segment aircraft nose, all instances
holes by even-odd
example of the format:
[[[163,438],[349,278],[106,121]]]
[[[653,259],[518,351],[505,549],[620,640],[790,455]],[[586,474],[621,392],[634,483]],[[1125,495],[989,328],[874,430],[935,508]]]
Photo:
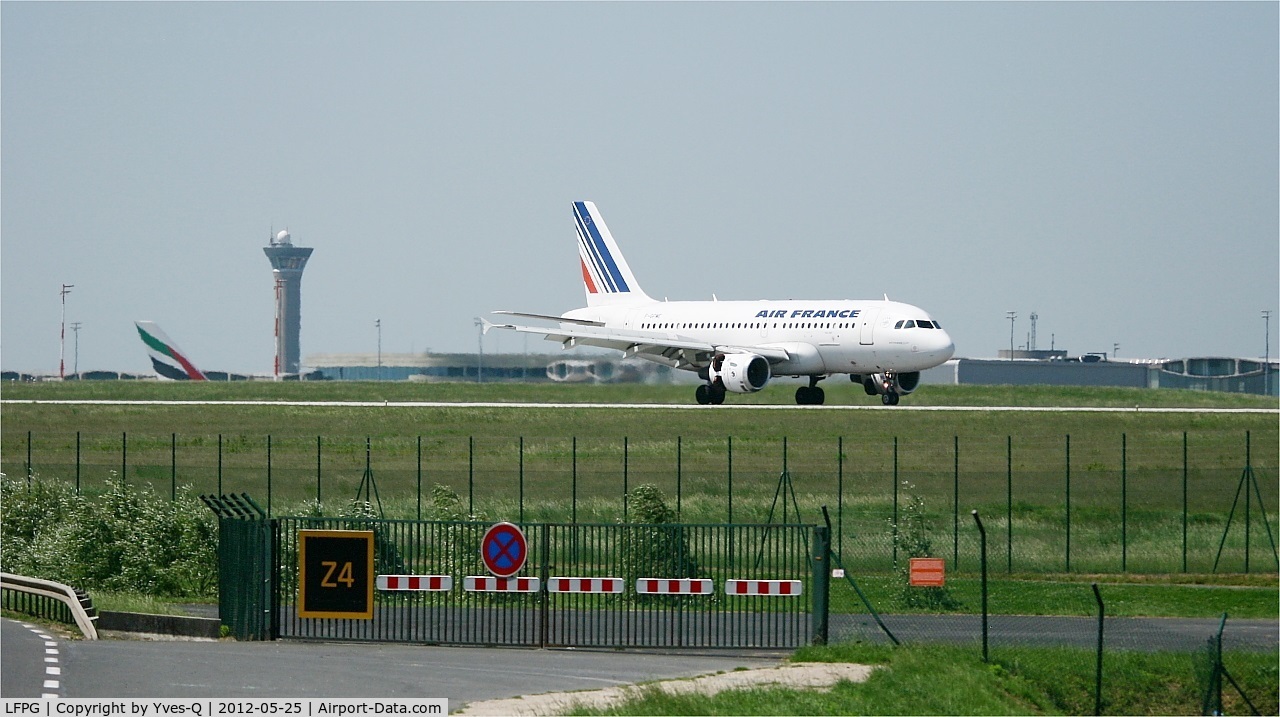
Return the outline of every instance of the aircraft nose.
[[[953,340],[944,329],[937,338],[937,347],[935,351],[940,361],[944,361],[948,360],[954,355],[955,347]]]

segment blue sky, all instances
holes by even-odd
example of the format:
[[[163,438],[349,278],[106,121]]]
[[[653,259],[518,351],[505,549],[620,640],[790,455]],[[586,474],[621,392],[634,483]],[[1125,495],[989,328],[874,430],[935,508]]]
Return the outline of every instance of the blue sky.
[[[1009,310],[1018,311],[1015,342],[1025,344],[1030,312],[1038,312],[1038,344],[1079,352],[1119,350],[1119,357],[1260,356],[1264,350],[1262,310],[1280,305],[1280,6],[1275,3],[2,3],[0,19],[0,365],[9,370],[57,372],[60,285],[68,282],[67,320],[81,322],[80,368],[148,371],[132,321],[154,319],[204,368],[266,373],[272,367],[273,288],[264,246],[271,231],[288,227],[297,244],[316,248],[303,280],[302,354],[374,350],[381,318],[383,351],[474,351],[474,317],[499,308],[558,313],[583,304],[570,211],[573,200],[595,200],[647,292],[676,299],[890,298],[922,306],[945,324],[961,356],[986,357],[1009,345]],[[522,351],[524,338],[492,332],[485,351]]]

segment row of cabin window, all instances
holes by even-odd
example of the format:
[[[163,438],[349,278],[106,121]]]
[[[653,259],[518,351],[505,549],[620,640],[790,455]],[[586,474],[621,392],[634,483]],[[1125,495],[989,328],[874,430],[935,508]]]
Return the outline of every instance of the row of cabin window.
[[[669,323],[662,324],[642,324],[641,329],[691,329],[728,328],[732,329],[739,328],[754,329],[765,327],[760,323],[738,324],[693,324],[683,323],[679,324]],[[855,328],[855,323],[822,324],[812,323],[784,323],[781,328]],[[777,323],[773,323],[771,328],[775,329],[780,328]]]

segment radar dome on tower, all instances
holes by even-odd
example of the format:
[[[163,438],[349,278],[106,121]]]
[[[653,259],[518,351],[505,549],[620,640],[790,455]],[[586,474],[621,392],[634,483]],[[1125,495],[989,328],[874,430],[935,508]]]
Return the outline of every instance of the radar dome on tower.
[[[291,234],[286,230],[282,230],[275,236],[275,243],[287,245],[291,244]]]

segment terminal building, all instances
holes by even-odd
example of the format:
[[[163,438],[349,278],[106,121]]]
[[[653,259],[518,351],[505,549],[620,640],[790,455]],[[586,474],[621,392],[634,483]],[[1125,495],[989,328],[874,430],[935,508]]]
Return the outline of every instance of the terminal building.
[[[922,383],[962,385],[1016,385],[1105,386],[1144,388],[1169,388],[1269,395],[1280,395],[1276,374],[1280,363],[1238,358],[1209,357],[1154,361],[1113,361],[1096,353],[1076,358],[1056,357],[1047,360],[1022,358],[982,359],[953,359],[940,366],[922,373]]]

